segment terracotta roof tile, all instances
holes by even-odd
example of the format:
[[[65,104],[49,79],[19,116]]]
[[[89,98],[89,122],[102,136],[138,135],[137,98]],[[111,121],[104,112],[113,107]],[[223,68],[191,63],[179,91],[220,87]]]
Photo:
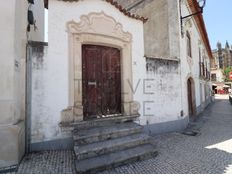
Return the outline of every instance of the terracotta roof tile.
[[[144,23],[149,19],[135,14],[133,14],[131,13],[124,8],[117,2],[113,0],[104,0],[107,2],[116,7],[120,12],[124,14],[124,15],[137,20],[140,20]],[[72,2],[77,2],[80,0],[61,0],[59,1]],[[48,5],[48,0],[44,0],[45,6],[47,9]]]

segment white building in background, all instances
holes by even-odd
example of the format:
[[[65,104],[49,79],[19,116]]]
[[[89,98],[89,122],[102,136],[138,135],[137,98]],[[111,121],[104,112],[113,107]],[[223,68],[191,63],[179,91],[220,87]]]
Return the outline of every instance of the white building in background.
[[[25,150],[25,100],[25,88],[26,84],[25,80],[26,76],[26,48],[28,40],[43,41],[44,30],[44,26],[43,22],[44,18],[43,14],[44,4],[43,0],[36,0],[32,6],[26,0],[12,0],[10,1],[2,1],[0,8],[0,34],[1,38],[0,47],[0,82],[0,142],[0,173],[7,167],[17,165],[24,154]],[[31,30],[27,33],[27,28],[28,22],[27,18],[28,9],[33,11],[36,29],[34,32],[34,26],[30,25]]]

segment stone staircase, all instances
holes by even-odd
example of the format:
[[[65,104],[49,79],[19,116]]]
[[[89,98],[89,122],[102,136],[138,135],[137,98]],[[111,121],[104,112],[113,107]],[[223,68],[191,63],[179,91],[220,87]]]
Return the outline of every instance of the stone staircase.
[[[77,123],[74,126],[75,128],[73,132],[74,144],[74,149],[76,157],[75,166],[77,174],[90,173],[95,173],[104,170],[112,168],[132,162],[136,161],[141,160],[155,156],[157,152],[153,145],[149,143],[149,136],[143,133],[142,132],[143,127],[133,122],[136,116],[120,116],[112,118],[105,118],[93,121],[85,121]]]

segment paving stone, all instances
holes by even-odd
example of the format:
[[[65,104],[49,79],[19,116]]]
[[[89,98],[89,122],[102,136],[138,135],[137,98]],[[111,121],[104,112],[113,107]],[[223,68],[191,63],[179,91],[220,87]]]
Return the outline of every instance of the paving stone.
[[[200,124],[196,124],[196,129],[201,133],[196,136],[189,136],[178,133],[171,133],[152,137],[151,142],[156,145],[156,148],[159,153],[157,157],[123,166],[99,173],[100,174],[232,174],[232,153],[230,153],[230,149],[232,146],[231,138],[232,140],[232,107],[225,96],[223,100],[215,100],[215,103],[210,106],[206,110],[200,117],[206,121],[201,121]],[[24,158],[20,166],[17,174],[45,174],[49,173],[53,174],[75,174],[74,161],[74,153],[71,151],[47,151],[49,152],[34,153],[30,154]]]
[[[106,141],[102,141],[95,143],[79,146],[74,146],[74,150],[77,157],[77,159],[84,159],[101,155],[108,153],[117,151],[125,149],[132,147],[141,145],[149,142],[149,136],[145,134],[141,133],[137,134],[133,134],[128,136],[112,139]]]
[[[110,168],[124,164],[125,164],[136,161],[156,156],[157,152],[153,145],[147,144],[143,144],[145,145],[135,146],[137,147],[126,149],[128,150],[119,151],[112,153],[107,154],[93,158],[89,158],[84,160],[78,161],[76,161],[76,169],[77,173],[95,173],[100,170]]]

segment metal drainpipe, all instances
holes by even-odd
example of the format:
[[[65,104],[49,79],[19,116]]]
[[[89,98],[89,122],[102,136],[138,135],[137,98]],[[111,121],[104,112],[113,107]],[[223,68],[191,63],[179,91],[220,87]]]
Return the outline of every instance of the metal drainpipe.
[[[181,33],[182,38],[183,37],[183,33],[184,35],[183,30],[183,25],[182,16],[181,3],[182,0],[179,0],[179,12],[180,18],[179,16],[180,21]]]
[[[26,30],[26,35],[27,39],[26,46],[26,52],[25,69],[25,151],[27,155],[30,151],[31,137],[31,78],[32,74],[31,73],[31,56],[32,50],[31,52],[32,47],[30,45],[29,36],[29,32],[31,31]],[[28,7],[27,11],[31,8],[31,4],[29,4]]]
[[[31,130],[31,62],[30,58],[31,52],[29,42],[27,42],[26,49],[26,64],[25,77],[26,81],[25,86],[26,84],[25,95],[25,99],[26,97],[25,104],[25,116],[26,114],[25,123],[25,150],[26,154],[30,152],[30,148]]]
[[[182,14],[181,9],[181,1],[183,0],[179,0],[179,12],[180,18],[179,16],[180,22],[180,31],[181,29],[180,34],[179,40],[180,38],[179,46],[180,62],[179,61],[180,66],[179,64],[180,68],[180,81],[181,89],[180,87],[181,97],[181,117],[184,117],[183,101],[183,89],[182,78],[181,65],[182,67],[181,56],[181,41],[183,37],[183,33],[182,22],[181,18]]]

